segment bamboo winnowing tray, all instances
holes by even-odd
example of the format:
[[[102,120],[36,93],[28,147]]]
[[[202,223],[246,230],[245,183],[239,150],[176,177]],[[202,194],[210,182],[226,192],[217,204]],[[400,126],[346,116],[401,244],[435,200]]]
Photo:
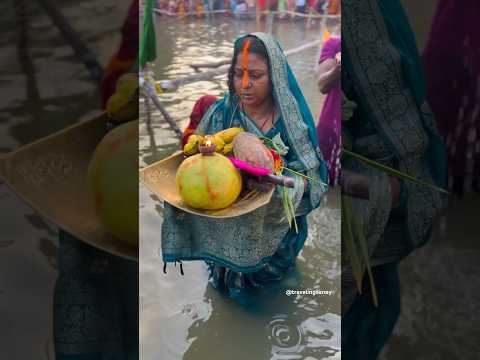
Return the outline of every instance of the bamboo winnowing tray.
[[[255,191],[251,192],[244,197],[240,197],[230,206],[224,209],[218,210],[199,210],[192,208],[185,204],[181,198],[175,182],[176,171],[181,163],[185,158],[181,151],[174,154],[164,159],[146,167],[140,170],[140,178],[146,187],[159,198],[180,209],[193,214],[213,218],[229,218],[243,215],[253,211],[269,203],[273,195],[274,187],[268,192],[263,192]]]
[[[133,247],[126,245],[115,239],[106,231],[95,212],[92,198],[88,192],[87,183],[87,171],[90,159],[96,147],[106,132],[106,114],[104,113],[96,117],[69,127],[56,133],[27,145],[11,153],[0,155],[0,177],[22,198],[43,216],[51,222],[88,244],[115,255],[132,260],[138,261],[138,247]]]

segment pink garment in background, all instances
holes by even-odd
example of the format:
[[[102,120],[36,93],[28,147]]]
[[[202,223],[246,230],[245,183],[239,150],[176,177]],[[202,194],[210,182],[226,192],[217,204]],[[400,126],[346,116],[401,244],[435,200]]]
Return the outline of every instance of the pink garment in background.
[[[423,57],[427,79],[427,95],[429,103],[437,120],[438,127],[447,144],[448,152],[450,186],[462,189],[466,181],[480,177],[480,26],[480,0],[440,0]]]
[[[341,82],[338,80],[338,84],[330,90],[326,97],[317,126],[317,133],[321,150],[325,160],[329,169],[329,178],[330,184],[337,184],[340,168],[341,136]],[[327,59],[334,59],[336,54],[341,51],[341,39],[338,37],[331,37],[324,43],[319,61],[320,63]]]

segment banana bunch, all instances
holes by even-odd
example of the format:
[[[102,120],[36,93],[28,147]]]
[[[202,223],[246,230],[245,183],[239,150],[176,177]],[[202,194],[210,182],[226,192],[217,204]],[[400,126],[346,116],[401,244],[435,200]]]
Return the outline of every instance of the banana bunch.
[[[243,132],[243,128],[233,127],[221,131],[215,134],[210,138],[216,146],[215,151],[218,153],[225,155],[229,155],[233,150],[233,140],[239,133]],[[206,140],[204,136],[194,134],[189,137],[188,140],[183,149],[183,153],[188,156],[194,155],[199,152],[198,145],[204,144]]]
[[[188,156],[194,155],[198,153],[199,152],[198,147],[198,145],[203,143],[204,141],[204,137],[200,135],[197,135],[193,134],[189,136],[188,141],[183,148],[183,153]]]
[[[118,124],[137,119],[139,107],[138,101],[139,95],[138,74],[128,73],[123,75],[117,80],[115,93],[108,99],[106,106],[107,113],[113,124]]]

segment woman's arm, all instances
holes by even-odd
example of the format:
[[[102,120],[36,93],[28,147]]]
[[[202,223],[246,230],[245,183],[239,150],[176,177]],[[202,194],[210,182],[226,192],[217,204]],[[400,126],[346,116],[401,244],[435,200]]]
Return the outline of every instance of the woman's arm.
[[[318,67],[318,86],[322,94],[327,94],[331,89],[337,85],[340,80],[341,76],[341,62],[335,59],[329,58],[321,62]]]

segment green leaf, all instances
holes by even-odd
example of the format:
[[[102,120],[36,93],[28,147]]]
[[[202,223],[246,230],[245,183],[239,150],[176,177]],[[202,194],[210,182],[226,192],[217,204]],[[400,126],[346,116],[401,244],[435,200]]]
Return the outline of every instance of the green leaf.
[[[286,216],[288,222],[291,227],[292,217],[292,216],[290,212],[290,208],[288,202],[288,197],[287,188],[285,187],[283,187],[282,192],[282,202]]]
[[[296,216],[293,202],[291,196],[288,195],[288,189],[284,188],[287,190],[287,203],[290,209],[290,213],[294,224],[296,233],[298,234],[298,226],[296,220]]]
[[[289,147],[285,145],[281,137],[280,133],[277,134],[277,135],[272,138],[272,143],[273,147],[277,153],[281,156],[285,156],[288,152],[289,151]]]
[[[282,165],[281,170],[286,170],[304,178],[308,180],[318,184],[321,186],[322,186],[323,191],[329,190],[328,189],[328,184],[313,178],[301,173],[288,168],[283,166]]]
[[[354,215],[351,202],[349,197],[342,195],[342,236],[346,247],[347,253],[350,258],[355,279],[359,293],[361,294],[361,290],[363,275],[366,269],[369,279],[373,301],[375,306],[378,306],[378,298],[375,284],[371,268],[367,245],[363,230],[363,225],[360,219]],[[358,247],[360,247],[361,255],[357,252],[359,251]]]
[[[378,307],[378,300],[375,283],[373,278],[373,274],[371,270],[370,261],[367,244],[364,234],[363,225],[361,222],[362,221],[353,215],[352,220],[354,238],[358,239],[358,243],[361,249],[363,258],[363,263],[366,267],[369,279],[373,301],[375,306]]]
[[[341,231],[342,235],[345,245],[348,257],[349,257],[351,262],[353,274],[357,285],[358,292],[361,294],[362,292],[362,287],[363,269],[360,258],[358,254],[356,245],[352,230],[351,221],[352,216],[353,216],[350,204],[348,198],[342,194],[341,198],[341,202],[342,206],[341,211]]]
[[[415,183],[419,185],[425,186],[445,194],[449,194],[449,192],[444,189],[437,186],[416,178],[410,175],[374,161],[361,155],[357,154],[346,149],[342,147],[342,153],[343,153],[370,167],[374,168],[387,174],[401,179]]]

